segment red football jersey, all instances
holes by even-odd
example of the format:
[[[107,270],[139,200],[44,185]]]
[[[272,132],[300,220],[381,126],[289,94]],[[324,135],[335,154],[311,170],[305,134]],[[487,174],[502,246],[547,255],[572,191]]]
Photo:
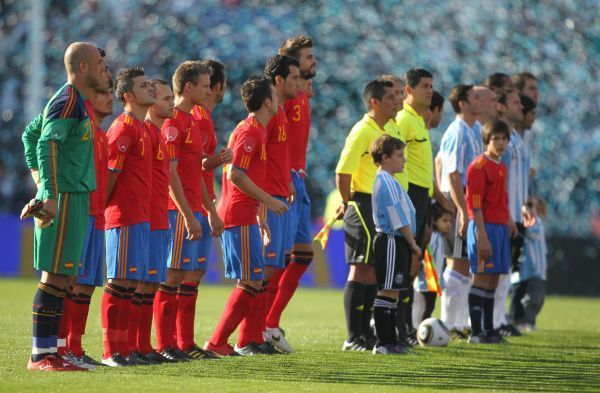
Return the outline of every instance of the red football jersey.
[[[306,170],[306,153],[309,136],[310,126],[310,102],[306,92],[299,92],[295,98],[287,100],[284,105],[289,125],[288,140],[290,148],[290,164],[292,169],[297,170]]]
[[[244,171],[249,178],[259,187],[264,188],[266,174],[267,158],[265,142],[266,132],[264,127],[254,117],[250,116],[237,125],[230,137],[228,145],[233,151],[234,157],[232,164],[227,165],[223,171],[223,185],[221,198],[217,209],[219,216],[223,219],[225,228],[257,224],[257,218],[259,202],[243,193],[227,179],[227,173],[231,165]]]
[[[201,133],[196,121],[193,119],[191,114],[180,110],[176,107],[172,118],[166,120],[161,129],[162,134],[168,149],[169,156],[171,161],[178,161],[177,170],[183,188],[184,194],[193,213],[202,211],[202,196],[201,183],[203,180],[203,174],[202,163],[203,157],[202,138]],[[178,210],[173,200],[169,196],[169,210]]]
[[[152,173],[152,148],[149,136],[142,122],[125,112],[114,120],[107,133],[109,150],[108,167],[109,171],[118,173],[117,181],[109,200],[105,211],[106,229],[136,224],[150,221],[150,201]]]
[[[285,197],[289,197],[289,185],[291,181],[290,163],[288,150],[289,146],[288,141],[288,121],[284,109],[280,107],[277,114],[271,118],[266,130],[267,173],[267,177],[269,181],[265,184],[264,190],[271,195]]]
[[[204,156],[214,156],[216,151],[217,143],[217,138],[211,113],[206,107],[197,105],[192,110],[192,117],[197,123],[201,133],[201,139],[203,146]],[[216,200],[216,195],[214,189],[214,170],[205,170],[203,173],[204,182],[209,196],[211,200]],[[203,208],[201,213],[206,216],[207,214]]]
[[[507,224],[509,220],[507,184],[507,171],[503,162],[496,162],[484,155],[476,157],[467,170],[467,176],[466,199],[469,218],[474,219],[473,210],[483,210],[484,222],[496,224]]]
[[[144,123],[151,141],[152,149],[152,189],[150,211],[150,229],[154,230],[169,229],[168,210],[169,190],[168,192],[169,182],[169,159],[166,145],[162,137],[160,129],[147,119]]]
[[[95,229],[105,229],[105,220],[104,213],[106,205],[106,192],[108,172],[108,140],[104,131],[100,128],[94,125],[94,157],[96,181],[96,190],[90,193],[90,215],[94,216],[96,220],[95,225]]]

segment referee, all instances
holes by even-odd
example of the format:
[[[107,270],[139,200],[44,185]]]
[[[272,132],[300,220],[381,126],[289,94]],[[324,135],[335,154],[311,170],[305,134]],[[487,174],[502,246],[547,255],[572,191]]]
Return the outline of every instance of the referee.
[[[372,259],[372,242],[375,232],[371,204],[371,195],[376,176],[377,168],[370,154],[371,144],[384,134],[393,133],[389,125],[397,112],[399,104],[391,82],[382,80],[373,80],[364,87],[363,98],[367,111],[363,118],[354,125],[346,139],[336,170],[336,182],[343,201],[338,210],[338,220],[343,217],[345,229],[345,243],[346,261],[350,266],[348,278],[344,290],[344,304],[348,334],[342,349],[358,351],[371,350],[375,343],[375,338],[370,328],[370,321],[374,302],[377,292],[376,277]]]

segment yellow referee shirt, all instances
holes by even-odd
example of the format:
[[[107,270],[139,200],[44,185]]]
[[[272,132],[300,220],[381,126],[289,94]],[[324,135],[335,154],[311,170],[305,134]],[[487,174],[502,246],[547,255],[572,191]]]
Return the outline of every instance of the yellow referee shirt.
[[[397,114],[396,119],[402,138],[407,143],[406,152],[407,161],[405,166],[405,170],[408,174],[408,182],[424,188],[428,188],[430,196],[433,194],[433,163],[432,150],[429,133],[424,120],[405,100],[403,104],[404,109]]]
[[[336,170],[337,174],[348,174],[352,175],[351,192],[361,192],[371,194],[375,180],[377,168],[370,153],[370,149],[373,142],[384,134],[389,134],[401,140],[400,131],[393,121],[388,122],[383,130],[379,126],[368,114],[365,114],[361,120],[354,125],[346,139]],[[395,176],[403,187],[406,185],[401,182],[403,178],[402,173]]]

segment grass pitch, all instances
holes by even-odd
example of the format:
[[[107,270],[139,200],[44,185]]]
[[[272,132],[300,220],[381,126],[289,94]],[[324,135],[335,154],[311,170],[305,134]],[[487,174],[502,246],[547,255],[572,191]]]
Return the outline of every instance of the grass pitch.
[[[40,391],[45,392],[198,391],[219,392],[242,391],[250,392],[341,391],[351,392],[362,391],[390,392],[403,391],[483,391],[600,392],[600,299],[548,297],[538,323],[539,331],[520,338],[510,338],[507,345],[474,345],[455,340],[447,348],[416,348],[413,355],[399,356],[374,356],[368,353],[345,353],[340,350],[345,333],[341,291],[301,288],[287,309],[282,320],[288,339],[297,352],[291,355],[228,358],[171,365],[116,369],[100,368],[93,372],[79,373],[57,373],[27,372],[26,365],[31,343],[31,302],[36,284],[33,280],[0,280],[0,392]],[[204,286],[200,288],[196,326],[197,342],[202,345],[214,328],[230,291],[229,287]],[[101,289],[93,297],[84,345],[89,355],[99,360],[102,352],[99,306]]]

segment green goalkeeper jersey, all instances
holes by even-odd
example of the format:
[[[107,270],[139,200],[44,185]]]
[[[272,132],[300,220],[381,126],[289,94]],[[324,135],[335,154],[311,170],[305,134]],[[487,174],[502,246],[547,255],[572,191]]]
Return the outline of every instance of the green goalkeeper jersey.
[[[90,192],[96,189],[96,184],[93,155],[93,143],[94,133],[88,113],[84,96],[73,86],[65,83],[49,101],[42,114],[41,132],[36,148],[37,162],[41,183],[38,199],[57,199],[58,193],[71,192]],[[29,165],[31,160],[26,156]]]

